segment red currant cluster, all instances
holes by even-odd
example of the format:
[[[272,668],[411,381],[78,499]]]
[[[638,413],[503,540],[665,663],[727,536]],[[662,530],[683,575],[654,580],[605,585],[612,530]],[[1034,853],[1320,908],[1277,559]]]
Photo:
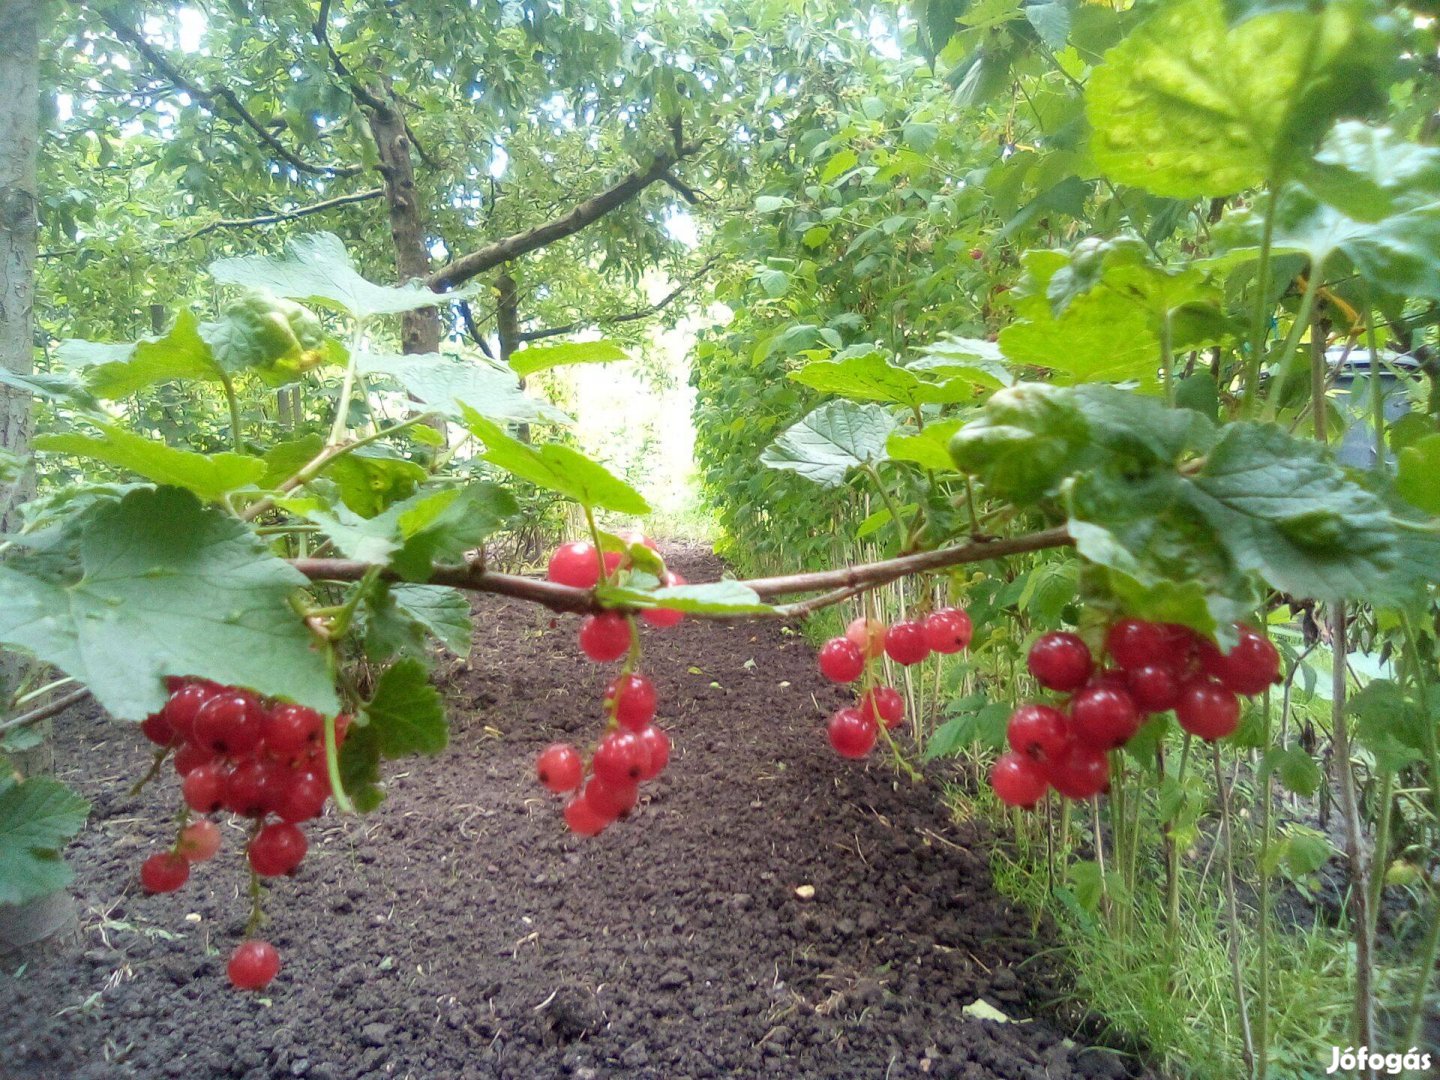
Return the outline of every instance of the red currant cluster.
[[[1280,679],[1280,657],[1273,644],[1252,627],[1237,624],[1238,644],[1228,653],[1222,653],[1213,642],[1182,626],[1122,618],[1109,628],[1104,647],[1113,666],[1098,670],[1088,645],[1074,633],[1047,633],[1034,642],[1028,656],[1028,669],[1042,686],[1071,695],[1060,707],[1033,703],[1021,705],[1010,717],[1007,734],[1011,751],[998,758],[990,778],[997,796],[1010,806],[1033,807],[1051,787],[1067,798],[1083,800],[1106,791],[1109,781],[1109,751],[1123,747],[1138,731],[1148,715],[1174,711],[1182,730],[1211,742],[1232,734],[1239,724],[1239,696],[1254,696]]]
[[[820,673],[835,683],[852,683],[866,674],[869,663],[884,654],[905,667],[921,662],[932,653],[954,654],[968,647],[974,630],[969,616],[960,608],[943,608],[920,620],[904,620],[887,627],[881,621],[860,617],[850,623],[844,636],[828,640],[817,655]],[[904,720],[904,699],[894,687],[874,684],[868,676],[855,706],[838,709],[828,720],[827,733],[831,745],[843,758],[860,759],[868,755],[877,741],[881,722],[888,731],[897,728]]]
[[[226,811],[254,821],[246,852],[253,874],[268,878],[293,873],[307,852],[307,840],[299,825],[320,815],[330,794],[321,714],[304,706],[264,700],[250,691],[197,679],[170,679],[167,705],[141,723],[141,731],[155,744],[173,753],[186,809],[206,816]],[[187,882],[192,864],[213,858],[221,844],[220,830],[208,817],[182,825],[173,849],[150,856],[140,867],[141,884],[150,893],[174,892]],[[233,953],[228,972],[233,984],[241,989],[261,989],[279,972],[279,955],[267,942],[246,941]],[[337,746],[343,740],[350,718],[341,714],[334,723]]]
[[[603,701],[608,726],[590,758],[588,780],[586,764],[578,748],[568,743],[552,743],[537,757],[537,777],[547,789],[558,794],[575,793],[564,808],[564,817],[570,830],[585,837],[598,835],[612,822],[627,815],[637,803],[639,784],[657,778],[669,762],[672,744],[664,731],[652,723],[657,709],[657,693],[649,678],[632,670],[638,656],[632,618],[616,612],[603,612],[585,617],[579,632],[580,649],[592,660],[603,663],[629,658],[623,671],[606,686]],[[578,588],[589,588],[629,567],[623,552],[604,552],[603,562],[593,544],[579,541],[560,546],[552,555],[547,572],[548,580]],[[639,616],[656,627],[672,627],[682,620],[682,613],[671,609],[649,609]],[[655,543],[640,533],[620,533],[626,544],[639,544],[656,551]],[[661,578],[666,586],[686,584],[682,576],[666,569]]]

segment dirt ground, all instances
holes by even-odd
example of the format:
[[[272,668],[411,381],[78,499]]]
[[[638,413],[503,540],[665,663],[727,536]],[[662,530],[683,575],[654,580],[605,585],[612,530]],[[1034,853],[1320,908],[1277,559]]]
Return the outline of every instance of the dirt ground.
[[[439,677],[452,707],[452,744],[440,757],[392,763],[386,804],[364,819],[330,815],[310,827],[310,853],[296,876],[268,887],[269,936],[285,965],[263,997],[231,990],[223,970],[248,913],[240,826],[225,825],[226,848],[175,895],[146,897],[135,879],[140,860],[164,843],[180,798],[172,772],[134,798],[125,794],[151,757],[138,732],[94,717],[69,718],[56,729],[60,776],[94,801],[90,825],[69,851],[83,923],[75,946],[0,973],[0,1079],[72,1080],[154,1077],[339,1080],[484,1078],[927,1077],[1027,1080],[1140,1075],[1127,1057],[1067,1040],[1042,1007],[1059,993],[1026,914],[1010,908],[990,885],[984,835],[948,822],[933,784],[916,788],[883,762],[845,763],[827,747],[822,722],[842,693],[820,679],[804,638],[773,623],[685,623],[673,631],[646,630],[644,666],[662,693],[660,720],[675,740],[671,765],[631,816],[593,841],[567,835],[557,803],[531,777],[536,751],[558,737],[584,742],[598,730],[600,689],[608,672],[578,656],[574,618],[557,619],[524,604],[485,599],[472,657]],[[716,577],[721,567],[703,550],[679,548],[670,559],[691,581]],[[965,1010],[981,999],[1014,1022],[979,1019]]]

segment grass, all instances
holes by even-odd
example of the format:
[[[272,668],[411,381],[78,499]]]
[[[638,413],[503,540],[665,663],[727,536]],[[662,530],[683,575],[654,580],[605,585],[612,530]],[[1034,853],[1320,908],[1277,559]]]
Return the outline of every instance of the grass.
[[[1192,1080],[1231,1080],[1245,1075],[1229,953],[1230,940],[1218,874],[1205,879],[1193,873],[1182,875],[1181,918],[1175,934],[1167,933],[1161,863],[1154,860],[1154,873],[1141,879],[1124,920],[1113,920],[1083,907],[1068,884],[1050,882],[1043,833],[1037,842],[1017,834],[1014,845],[1000,844],[992,850],[992,873],[998,890],[1045,920],[1068,980],[1056,1004],[1092,1037],[1140,1055],[1167,1074]],[[1269,1077],[1299,1080],[1324,1075],[1334,1045],[1346,1046],[1352,996],[1348,941],[1343,929],[1315,926],[1272,930],[1269,1009]],[[946,798],[958,817],[1004,818],[1003,810],[986,793],[975,797],[951,787]],[[1241,959],[1253,1011],[1258,995],[1258,956],[1252,924],[1242,932]],[[1084,827],[1076,814],[1077,836]]]

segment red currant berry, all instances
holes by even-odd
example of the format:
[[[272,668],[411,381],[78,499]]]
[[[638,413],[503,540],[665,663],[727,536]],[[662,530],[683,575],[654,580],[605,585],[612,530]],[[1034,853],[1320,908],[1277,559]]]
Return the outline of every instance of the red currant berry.
[[[1086,687],[1075,693],[1070,702],[1073,732],[1077,739],[1098,749],[1107,750],[1123,746],[1138,731],[1141,721],[1139,712],[1133,700],[1125,690],[1102,685]]]
[[[244,942],[235,949],[227,965],[227,974],[233,986],[243,990],[260,990],[267,986],[278,973],[281,965],[278,951],[268,942],[252,940]]]
[[[189,878],[189,863],[183,855],[172,851],[151,855],[142,864],[140,871],[141,886],[149,893],[167,893],[177,891]]]
[[[1161,624],[1165,637],[1165,645],[1162,657],[1155,662],[1164,664],[1183,677],[1192,664],[1198,640],[1194,631],[1184,625],[1172,623]]]
[[[650,756],[648,766],[641,776],[642,781],[655,780],[668,764],[671,752],[671,743],[667,733],[651,724],[639,732],[639,736],[645,744]]]
[[[563,813],[566,822],[571,831],[581,836],[590,837],[598,835],[609,824],[609,820],[593,807],[583,795],[571,799],[566,805]]]
[[[892,625],[886,633],[884,640],[884,648],[891,658],[898,663],[907,666],[922,662],[929,654],[930,650],[924,625],[916,621],[901,621]]]
[[[181,831],[176,850],[185,859],[191,863],[207,861],[217,853],[221,844],[221,834],[219,828],[212,822],[204,819],[187,824]]]
[[[1186,731],[1203,739],[1212,741],[1231,735],[1237,729],[1240,709],[1236,695],[1217,681],[1203,676],[1188,680],[1182,687],[1175,709],[1179,724]]]
[[[196,812],[206,814],[217,812],[223,807],[226,772],[221,764],[211,761],[190,770],[182,780],[182,796],[187,805]]]
[[[1248,696],[1261,694],[1271,685],[1280,681],[1280,656],[1274,644],[1252,627],[1238,624],[1239,643],[1227,654],[1206,652],[1206,672],[1214,675],[1231,691]]]
[[[1078,689],[1089,677],[1093,668],[1093,659],[1084,641],[1074,634],[1063,632],[1053,632],[1041,636],[1030,648],[1027,660],[1028,669],[1041,685],[1054,690],[1067,691]]]
[[[991,770],[991,784],[998,798],[1007,805],[1026,808],[1033,807],[1044,795],[1049,786],[1049,782],[1041,766],[1033,759],[1022,754],[1011,752],[998,758]]]
[[[207,748],[189,742],[181,744],[176,752],[173,761],[176,772],[183,777],[199,767],[215,761],[215,755]]]
[[[844,758],[859,759],[866,757],[875,745],[878,734],[876,724],[864,718],[856,708],[843,708],[834,713],[828,721],[827,736],[834,750]]]
[[[592,768],[595,775],[615,789],[639,782],[650,765],[647,746],[640,736],[628,730],[620,730],[607,735],[599,742],[592,759]]]
[[[858,710],[864,719],[873,724],[884,722],[887,730],[895,730],[904,720],[904,698],[895,688],[888,686],[881,686],[864,692],[858,702]]]
[[[839,683],[849,683],[860,677],[864,668],[865,658],[860,648],[850,638],[838,637],[827,641],[818,654],[818,664],[821,674],[831,681]]]
[[[224,808],[240,816],[260,818],[276,804],[278,794],[275,774],[267,763],[251,759],[236,764],[227,775],[221,791]]]
[[[598,777],[592,777],[586,784],[582,797],[597,814],[609,821],[613,821],[628,814],[635,807],[638,796],[638,784],[632,783],[616,786],[609,785]]]
[[[308,845],[303,831],[295,824],[280,823],[267,825],[260,830],[249,843],[247,853],[250,864],[257,874],[264,877],[274,877],[291,873],[299,866],[307,851]]]
[[[859,648],[866,659],[876,659],[883,653],[886,625],[880,621],[861,617],[853,620],[847,627],[845,636]]]
[[[683,620],[683,613],[677,610],[669,608],[655,608],[642,611],[640,617],[648,623],[659,628],[671,628]],[[678,573],[667,571],[663,577],[664,587],[673,587],[687,584],[686,579]]]
[[[1173,667],[1157,663],[1138,666],[1128,670],[1126,683],[1131,696],[1140,709],[1148,713],[1164,712],[1174,707],[1179,696],[1180,680]]]
[[[634,673],[618,677],[609,683],[605,691],[605,702],[608,708],[613,708],[615,717],[621,725],[634,731],[641,731],[653,720],[656,710],[656,692],[653,684],[646,676]]]
[[[1131,669],[1149,664],[1164,663],[1169,647],[1169,633],[1164,625],[1142,620],[1128,618],[1119,620],[1110,627],[1106,637],[1106,649],[1113,661],[1122,669]]]
[[[140,725],[141,732],[148,740],[158,746],[168,747],[179,741],[179,737],[175,732],[170,722],[163,711],[150,714]]]
[[[194,725],[194,741],[220,755],[242,756],[257,748],[264,734],[264,724],[261,711],[253,696],[243,691],[230,691],[212,698],[197,713]]]
[[[1015,753],[1050,761],[1058,760],[1066,751],[1071,741],[1069,725],[1063,713],[1051,707],[1037,704],[1027,704],[1019,707],[1011,714],[1007,729],[1007,738],[1010,746]]]
[[[1087,799],[1106,790],[1109,782],[1109,761],[1105,752],[1077,742],[1072,744],[1062,757],[1047,764],[1046,771],[1051,784],[1059,793],[1073,800]]]
[[[323,772],[309,769],[303,769],[290,773],[286,778],[280,793],[271,800],[271,809],[284,823],[297,824],[320,816],[330,793],[329,783]]]
[[[932,651],[944,654],[954,654],[967,648],[973,638],[973,627],[971,619],[964,610],[957,608],[945,608],[933,612],[925,621],[924,625],[927,644]]]
[[[283,704],[266,711],[264,718],[263,738],[266,748],[278,755],[284,755],[308,749],[321,740],[324,719],[317,711],[295,704]]]
[[[610,662],[619,659],[626,654],[631,645],[631,633],[630,624],[624,616],[613,612],[604,612],[599,614],[588,616],[583,620],[579,633],[580,649],[592,660],[598,662]]]
[[[576,748],[566,743],[554,743],[544,749],[537,758],[537,776],[542,785],[552,792],[561,793],[575,790],[580,784],[583,773],[582,759]]]
[[[173,692],[163,711],[173,731],[183,739],[191,739],[197,714],[201,708],[216,692],[206,683],[188,683]]]
[[[593,545],[585,541],[575,541],[559,546],[552,555],[547,568],[547,577],[550,581],[580,589],[590,589],[598,584],[601,564]],[[619,553],[615,553],[617,566]]]

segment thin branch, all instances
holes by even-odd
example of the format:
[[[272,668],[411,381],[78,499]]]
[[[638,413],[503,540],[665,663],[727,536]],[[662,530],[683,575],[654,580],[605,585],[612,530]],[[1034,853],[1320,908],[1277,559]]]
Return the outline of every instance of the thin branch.
[[[718,260],[719,256],[711,256],[700,269],[659,300],[642,309],[614,316],[598,316],[593,319],[545,329],[523,332],[517,338],[522,342],[530,342],[573,333],[592,327],[618,324],[641,320],[651,317],[685,293],[705,276]]]
[[[114,13],[101,11],[101,18],[117,37],[134,47],[148,63],[173,84],[184,90],[202,107],[213,114],[218,114],[217,100],[221,101],[278,156],[298,171],[312,175],[341,177],[355,175],[363,171],[360,165],[339,166],[317,165],[304,161],[280,142],[245,106],[229,87],[217,86],[207,89],[185,75],[156,48],[143,38],[139,32],[122,21]]]
[[[1074,543],[1064,529],[1058,528],[1017,537],[979,539],[964,545],[837,569],[744,581],[763,601],[811,591],[827,594],[802,603],[779,607],[767,617],[792,619],[902,577],[985,560],[1070,545]],[[591,590],[575,588],[540,579],[490,571],[479,561],[465,564],[436,566],[426,582],[464,590],[502,595],[539,604],[557,612],[592,613],[602,610]],[[289,560],[290,564],[311,580],[336,581],[359,581],[375,566],[359,560],[309,558]],[[384,580],[399,580],[398,575],[386,568],[380,575]]]
[[[47,704],[0,723],[0,734],[32,724],[55,716],[72,706],[82,702],[91,696],[91,690],[81,688],[54,700]]]
[[[346,84],[352,94],[360,104],[374,110],[387,108],[387,103],[367,89],[345,64],[333,46],[328,35],[328,18],[332,0],[322,0],[313,29],[315,39],[326,51],[330,59],[333,70]]]
[[[384,193],[383,187],[375,187],[286,211],[279,211],[247,218],[221,219],[204,226],[180,239],[190,240],[224,228],[241,228],[259,226],[292,220],[344,206],[371,200],[382,197]]]
[[[477,346],[488,359],[495,359],[490,347],[484,336],[479,330],[474,318],[469,302],[461,299],[458,303],[458,308],[467,331]]]
[[[501,239],[460,257],[431,275],[426,283],[435,291],[449,290],[488,270],[581,231],[595,221],[634,198],[654,183],[664,181],[667,174],[680,160],[700,150],[700,143],[691,143],[661,154],[648,167],[632,172],[611,187],[579,203],[566,213],[545,223]]]

